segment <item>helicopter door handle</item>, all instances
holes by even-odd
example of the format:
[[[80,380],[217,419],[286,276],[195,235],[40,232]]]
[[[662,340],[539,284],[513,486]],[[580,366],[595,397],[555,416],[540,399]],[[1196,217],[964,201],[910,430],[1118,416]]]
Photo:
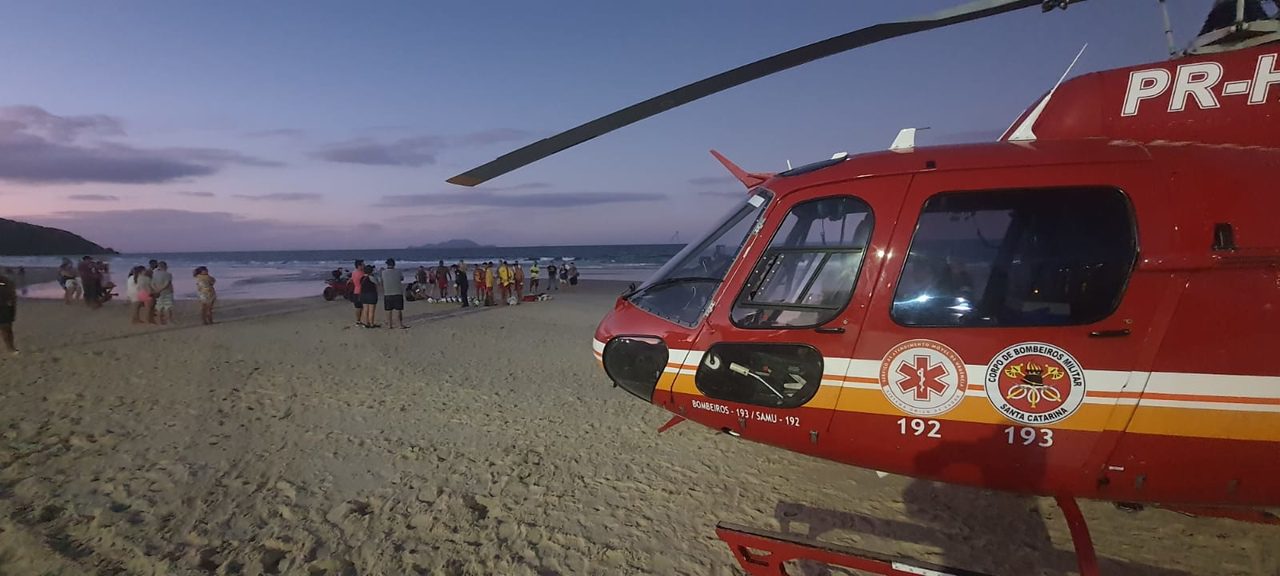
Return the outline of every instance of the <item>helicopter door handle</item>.
[[[1093,338],[1111,338],[1128,336],[1132,333],[1130,329],[1124,329],[1102,330],[1089,332],[1089,336]]]
[[[814,330],[819,333],[830,334],[842,334],[846,332],[845,328],[841,327],[819,327]]]

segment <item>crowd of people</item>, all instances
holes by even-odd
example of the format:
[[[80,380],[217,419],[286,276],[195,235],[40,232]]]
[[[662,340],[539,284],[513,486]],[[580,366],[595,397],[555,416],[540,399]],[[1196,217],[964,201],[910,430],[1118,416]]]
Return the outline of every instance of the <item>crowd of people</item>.
[[[166,325],[175,321],[174,314],[175,287],[173,274],[169,270],[167,262],[151,259],[146,266],[137,265],[131,268],[125,280],[124,293],[130,312],[130,322],[134,324],[149,324]],[[103,304],[120,295],[115,291],[118,287],[112,279],[109,264],[85,255],[77,265],[64,257],[58,271],[58,281],[64,292],[64,303],[71,304],[82,300],[91,308],[100,308]],[[215,279],[210,275],[207,267],[201,266],[193,270],[197,296],[200,302],[202,324],[213,324],[213,310],[216,300]]]
[[[404,329],[403,312],[405,299],[457,302],[463,307],[480,306],[513,305],[539,297],[540,291],[558,291],[564,284],[569,290],[578,285],[579,274],[575,263],[569,262],[557,266],[553,263],[546,267],[546,284],[542,284],[542,271],[537,262],[531,262],[527,277],[520,261],[485,262],[470,266],[463,260],[447,266],[442,259],[433,267],[419,266],[411,283],[406,286],[404,276],[393,259],[387,259],[383,268],[376,268],[362,260],[355,260],[350,274],[340,268],[331,272],[337,284],[346,286],[346,297],[355,306],[355,325],[367,328],[382,327],[376,320],[376,310],[380,294],[387,317],[387,327]]]

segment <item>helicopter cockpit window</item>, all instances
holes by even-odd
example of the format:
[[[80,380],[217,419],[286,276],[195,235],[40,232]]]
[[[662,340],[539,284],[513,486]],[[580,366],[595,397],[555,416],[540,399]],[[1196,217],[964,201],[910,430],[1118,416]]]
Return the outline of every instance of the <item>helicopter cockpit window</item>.
[[[892,319],[905,326],[1048,326],[1088,324],[1105,318],[1116,309],[1137,256],[1136,235],[1128,202],[1121,192],[1108,187],[939,194],[924,204],[892,306]]]
[[[731,312],[734,325],[745,328],[811,327],[830,321],[846,306],[854,289],[873,224],[871,209],[865,202],[853,197],[830,197],[798,204],[790,211],[756,266]]]
[[[660,269],[647,281],[625,297],[636,306],[665,319],[690,327],[696,325],[750,234],[755,230],[773,194],[765,189],[758,189],[742,199],[703,237],[687,245]]]

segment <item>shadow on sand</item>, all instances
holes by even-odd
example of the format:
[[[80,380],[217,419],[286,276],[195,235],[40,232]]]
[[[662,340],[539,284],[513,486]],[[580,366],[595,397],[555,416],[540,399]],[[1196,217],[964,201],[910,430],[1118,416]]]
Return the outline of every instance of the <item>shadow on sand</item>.
[[[927,560],[961,569],[990,573],[994,576],[1060,575],[1079,574],[1074,548],[1055,548],[1037,498],[916,479],[902,493],[907,519],[884,518],[812,507],[796,502],[778,502],[774,514],[782,532],[805,535],[809,540],[822,540],[836,533],[864,534],[893,541],[906,542],[942,551],[940,557]],[[980,463],[992,461],[992,455],[1008,454],[1012,448],[1003,434],[968,442],[944,442],[916,457],[915,470],[923,476],[934,477],[944,471],[954,472],[956,467],[965,467],[993,490],[1026,490],[1029,482],[1038,481],[1045,473],[1044,451],[1027,447],[1002,464],[985,467]],[[1099,550],[1099,567],[1103,575],[1148,576],[1192,576],[1189,572],[1106,558],[1104,550]],[[857,573],[824,565],[796,564],[789,573],[799,576],[825,576]],[[1068,528],[1060,510],[1054,512],[1063,532]],[[806,533],[795,529],[800,524],[807,526]],[[862,546],[875,549],[874,541]]]

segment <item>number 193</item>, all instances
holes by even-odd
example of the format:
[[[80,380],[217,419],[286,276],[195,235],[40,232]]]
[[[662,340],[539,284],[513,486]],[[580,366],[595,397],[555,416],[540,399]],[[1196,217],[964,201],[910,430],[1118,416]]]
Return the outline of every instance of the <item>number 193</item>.
[[[1020,444],[1026,446],[1034,444],[1041,447],[1049,447],[1053,445],[1054,441],[1052,429],[1040,429],[1028,427],[1018,427],[1010,426],[1003,430],[1006,434],[1008,444]]]

